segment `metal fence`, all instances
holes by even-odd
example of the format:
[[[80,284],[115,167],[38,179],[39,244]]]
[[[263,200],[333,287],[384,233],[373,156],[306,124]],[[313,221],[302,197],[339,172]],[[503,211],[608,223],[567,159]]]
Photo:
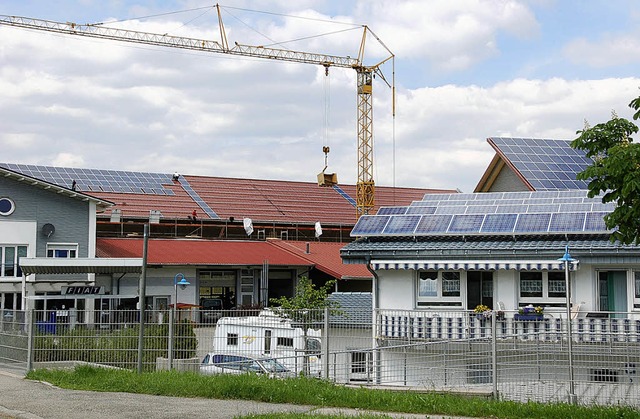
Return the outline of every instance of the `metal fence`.
[[[279,315],[272,312],[248,311],[204,311],[192,309],[173,311],[147,311],[141,335],[138,311],[117,311],[17,312],[3,321],[0,333],[0,361],[4,367],[17,366],[22,368],[65,367],[88,364],[149,371],[169,368],[210,373],[235,373],[243,371],[243,365],[266,358],[276,359],[291,372],[308,374],[341,383],[371,386],[401,386],[409,389],[462,392],[519,401],[572,402],[583,404],[617,404],[640,406],[640,321],[631,313],[600,313],[600,317],[571,319],[573,340],[569,340],[567,319],[549,317],[523,318],[509,312],[482,318],[468,312],[382,311],[346,314],[307,310]]]

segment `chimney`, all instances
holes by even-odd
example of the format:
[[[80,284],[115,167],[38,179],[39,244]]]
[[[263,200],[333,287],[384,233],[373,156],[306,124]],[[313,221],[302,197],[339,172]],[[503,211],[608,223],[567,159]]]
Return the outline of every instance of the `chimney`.
[[[310,244],[308,241],[306,244],[306,252],[304,253],[309,254],[310,254]]]

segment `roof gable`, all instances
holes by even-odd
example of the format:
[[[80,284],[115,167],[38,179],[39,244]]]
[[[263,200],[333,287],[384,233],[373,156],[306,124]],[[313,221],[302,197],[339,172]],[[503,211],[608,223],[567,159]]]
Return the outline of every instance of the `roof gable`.
[[[486,140],[496,150],[496,155],[483,175],[474,191],[479,192],[494,191],[493,187],[500,171],[511,170],[515,176],[520,179],[527,189],[533,191],[583,189],[587,189],[588,183],[576,179],[576,175],[590,165],[592,161],[585,156],[584,152],[571,148],[569,140],[491,137]]]
[[[49,191],[74,199],[86,202],[94,202],[100,210],[113,206],[113,203],[107,200],[96,197],[62,186],[29,176],[5,167],[5,164],[0,163],[0,176],[22,183],[29,186]]]

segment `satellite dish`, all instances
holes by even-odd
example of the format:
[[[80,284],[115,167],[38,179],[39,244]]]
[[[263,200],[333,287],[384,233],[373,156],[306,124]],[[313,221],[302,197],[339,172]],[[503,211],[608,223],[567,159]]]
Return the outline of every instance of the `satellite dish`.
[[[245,231],[248,236],[250,236],[254,230],[253,228],[252,221],[250,218],[244,218],[243,220],[243,224]]]
[[[42,234],[48,238],[52,236],[55,232],[55,228],[53,224],[47,223],[42,226]]]

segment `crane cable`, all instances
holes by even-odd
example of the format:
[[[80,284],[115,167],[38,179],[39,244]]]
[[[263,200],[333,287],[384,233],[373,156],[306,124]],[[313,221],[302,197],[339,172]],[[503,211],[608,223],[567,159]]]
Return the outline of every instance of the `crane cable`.
[[[330,110],[331,106],[330,101],[330,85],[329,66],[325,66],[325,76],[323,79],[324,103],[323,116],[323,145],[322,149],[325,155],[325,163],[324,167],[323,172],[327,169],[328,165],[328,154],[330,150]]]

